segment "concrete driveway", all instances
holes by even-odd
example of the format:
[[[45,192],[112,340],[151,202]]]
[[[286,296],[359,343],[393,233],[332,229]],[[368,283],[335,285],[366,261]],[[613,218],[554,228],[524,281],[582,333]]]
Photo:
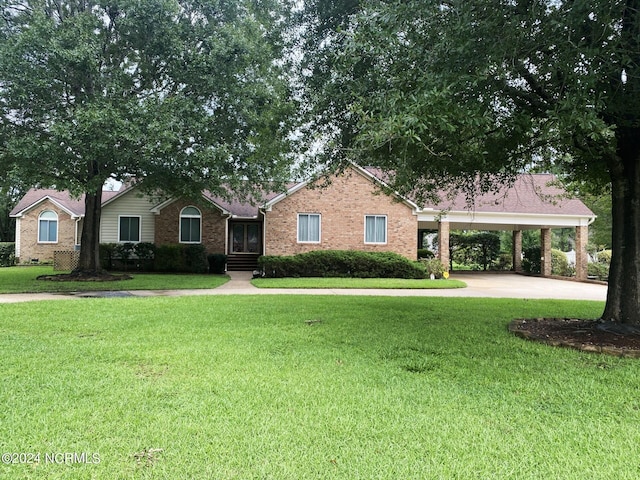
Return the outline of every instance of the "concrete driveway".
[[[484,273],[478,272],[462,273],[454,272],[451,277],[467,282],[468,288],[445,290],[430,290],[408,289],[400,290],[378,289],[259,289],[250,284],[251,272],[230,272],[231,281],[215,289],[156,291],[96,292],[88,292],[75,295],[71,294],[12,294],[0,295],[0,303],[11,303],[40,300],[55,300],[94,297],[129,297],[231,295],[243,294],[262,295],[292,294],[313,295],[352,295],[375,296],[465,297],[513,298],[591,300],[603,301],[606,299],[607,285],[526,276],[509,273]]]

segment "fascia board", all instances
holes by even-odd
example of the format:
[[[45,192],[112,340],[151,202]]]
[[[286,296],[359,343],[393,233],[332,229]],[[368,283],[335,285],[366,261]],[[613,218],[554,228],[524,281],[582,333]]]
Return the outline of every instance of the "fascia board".
[[[27,212],[35,208],[40,204],[47,200],[48,200],[64,211],[69,214],[71,218],[75,219],[84,217],[81,213],[80,215],[61,204],[60,202],[48,195],[47,196],[42,197],[36,201],[26,207],[20,211],[10,216],[14,218],[20,218],[24,216]]]
[[[594,216],[551,214],[541,214],[501,212],[446,211],[435,211],[429,212],[423,211],[418,213],[418,221],[431,222],[445,220],[452,224],[458,223],[469,224],[519,225],[532,226],[568,227],[579,226],[585,226],[591,224],[595,218]]]

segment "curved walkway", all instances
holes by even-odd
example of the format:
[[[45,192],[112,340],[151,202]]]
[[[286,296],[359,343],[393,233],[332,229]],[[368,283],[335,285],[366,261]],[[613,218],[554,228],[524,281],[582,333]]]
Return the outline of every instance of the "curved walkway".
[[[102,297],[131,297],[229,295],[339,295],[441,297],[468,297],[591,300],[602,301],[606,299],[607,285],[527,276],[508,273],[456,273],[451,277],[467,282],[467,288],[446,290],[412,289],[275,289],[257,288],[250,283],[251,276],[250,272],[230,272],[230,281],[216,289],[180,290],[148,290],[113,292],[85,292],[76,294],[50,293],[26,294],[8,294],[0,295],[0,303],[13,303],[42,300],[55,300]]]

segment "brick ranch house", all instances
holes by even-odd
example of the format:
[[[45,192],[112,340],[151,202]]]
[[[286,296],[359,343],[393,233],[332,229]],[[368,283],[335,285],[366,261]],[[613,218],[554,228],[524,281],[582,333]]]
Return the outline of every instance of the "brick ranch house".
[[[209,253],[227,253],[229,270],[254,270],[259,255],[290,255],[319,249],[334,250],[391,251],[416,260],[419,236],[422,230],[437,229],[439,233],[438,255],[444,264],[448,264],[449,230],[507,230],[513,232],[514,269],[519,271],[522,246],[522,229],[538,229],[541,233],[543,275],[551,274],[551,228],[576,228],[576,277],[586,278],[588,226],[596,217],[580,200],[566,198],[560,189],[549,185],[552,175],[522,175],[513,186],[497,194],[479,196],[472,207],[467,206],[462,196],[422,208],[410,199],[381,192],[382,182],[373,171],[354,165],[343,173],[332,177],[328,186],[321,187],[309,182],[298,182],[281,194],[270,194],[262,205],[228,201],[205,193],[198,203],[175,198],[161,202],[140,194],[136,187],[123,187],[120,191],[104,191],[100,235],[100,243],[152,242],[156,244],[204,244]],[[84,213],[83,199],[74,199],[66,192],[44,189],[31,189],[9,214],[16,219],[16,256],[22,264],[53,260],[55,251],[71,251],[79,249]]]

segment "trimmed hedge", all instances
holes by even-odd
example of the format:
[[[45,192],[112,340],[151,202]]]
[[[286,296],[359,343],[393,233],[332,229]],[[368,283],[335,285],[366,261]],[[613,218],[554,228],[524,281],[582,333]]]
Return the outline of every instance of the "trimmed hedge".
[[[183,254],[185,271],[189,273],[199,273],[197,274],[207,273],[209,269],[209,265],[205,246],[200,244],[192,244],[184,246]]]
[[[11,242],[0,242],[0,267],[6,267],[13,266],[15,262],[15,243]]]
[[[183,249],[183,245],[162,245],[156,247],[155,255],[154,270],[161,272],[175,272],[184,271]]]
[[[390,252],[372,252],[327,250],[325,251],[316,251],[290,256],[263,256],[258,259],[258,264],[265,277],[275,278],[284,277],[343,277],[366,278],[409,278],[418,279],[426,277],[426,271],[423,265],[417,262],[413,262],[398,254]]]
[[[225,274],[225,267],[227,260],[227,255],[220,253],[209,254],[207,258],[209,265],[209,273],[216,274]]]

